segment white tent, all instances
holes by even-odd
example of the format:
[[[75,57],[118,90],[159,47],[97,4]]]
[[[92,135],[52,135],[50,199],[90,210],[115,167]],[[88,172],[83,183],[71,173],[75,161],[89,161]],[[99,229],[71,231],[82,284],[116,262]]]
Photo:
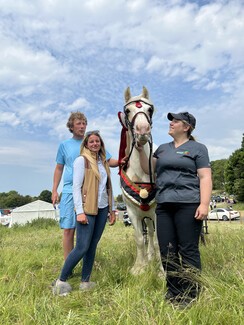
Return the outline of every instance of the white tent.
[[[12,224],[16,223],[19,224],[24,224],[28,222],[29,221],[30,223],[33,219],[42,218],[49,218],[58,220],[59,216],[58,215],[58,211],[54,209],[54,208],[52,204],[41,200],[38,200],[14,209],[13,210],[11,214],[12,216]]]

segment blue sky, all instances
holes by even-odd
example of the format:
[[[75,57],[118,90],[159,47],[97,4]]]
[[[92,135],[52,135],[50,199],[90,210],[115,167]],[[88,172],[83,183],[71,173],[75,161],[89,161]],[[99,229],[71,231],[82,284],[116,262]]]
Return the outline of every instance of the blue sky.
[[[166,1],[148,0],[72,0],[68,1],[60,0],[0,0],[0,144],[0,193],[15,190],[24,195],[39,195],[43,189],[51,190],[57,147],[61,141],[71,136],[65,125],[70,112],[78,110],[84,112],[88,119],[87,130],[100,129],[108,150],[113,157],[117,157],[121,130],[117,115],[124,107],[124,90],[130,85],[132,95],[140,95],[143,84],[149,91],[150,97],[156,108],[153,120],[153,140],[158,145],[172,140],[168,135],[168,121],[166,117],[168,112],[190,111],[197,118],[197,126],[194,134],[198,141],[203,143],[208,147],[211,160],[228,158],[233,151],[240,148],[244,126],[244,70],[244,4],[242,0],[198,1],[170,0]],[[120,194],[119,179],[116,168],[113,172],[114,195]]]

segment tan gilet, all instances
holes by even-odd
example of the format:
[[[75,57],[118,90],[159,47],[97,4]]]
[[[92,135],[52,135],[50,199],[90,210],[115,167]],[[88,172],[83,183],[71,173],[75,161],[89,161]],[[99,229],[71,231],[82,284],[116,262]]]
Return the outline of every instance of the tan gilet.
[[[99,181],[92,170],[90,162],[84,157],[85,165],[85,171],[83,184],[81,190],[83,206],[84,213],[90,215],[97,215],[98,213],[98,195]],[[109,207],[109,211],[111,214],[112,210],[112,195],[111,180],[109,175],[108,174],[107,183],[108,203]]]

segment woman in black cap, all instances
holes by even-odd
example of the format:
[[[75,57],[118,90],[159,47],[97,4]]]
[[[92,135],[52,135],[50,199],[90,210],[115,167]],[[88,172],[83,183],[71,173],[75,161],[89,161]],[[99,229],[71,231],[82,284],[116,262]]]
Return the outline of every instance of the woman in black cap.
[[[207,148],[203,144],[196,142],[194,138],[191,134],[196,125],[196,121],[195,117],[187,112],[169,113],[167,117],[170,121],[170,126],[168,134],[174,138],[172,142],[160,145],[153,155],[153,163],[156,176],[156,183],[157,189],[156,198],[157,206],[156,210],[157,220],[157,233],[163,267],[166,271],[167,291],[165,298],[171,302],[186,306],[197,298],[199,291],[199,283],[198,278],[201,268],[201,264],[199,248],[199,239],[201,232],[203,219],[207,217],[212,189],[211,170]],[[148,172],[148,167],[144,159],[143,148],[137,148],[141,154],[141,164],[145,172]]]

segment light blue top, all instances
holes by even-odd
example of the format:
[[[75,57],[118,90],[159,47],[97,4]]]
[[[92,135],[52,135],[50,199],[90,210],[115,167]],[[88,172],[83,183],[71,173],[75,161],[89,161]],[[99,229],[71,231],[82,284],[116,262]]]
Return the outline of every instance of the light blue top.
[[[62,142],[59,146],[56,158],[56,163],[59,164],[66,166],[63,175],[63,186],[62,193],[72,193],[73,189],[72,190],[73,182],[73,164],[75,160],[80,154],[80,148],[82,141],[82,139],[78,140],[73,138],[71,138]],[[106,157],[108,161],[111,157],[111,155],[106,151]]]

